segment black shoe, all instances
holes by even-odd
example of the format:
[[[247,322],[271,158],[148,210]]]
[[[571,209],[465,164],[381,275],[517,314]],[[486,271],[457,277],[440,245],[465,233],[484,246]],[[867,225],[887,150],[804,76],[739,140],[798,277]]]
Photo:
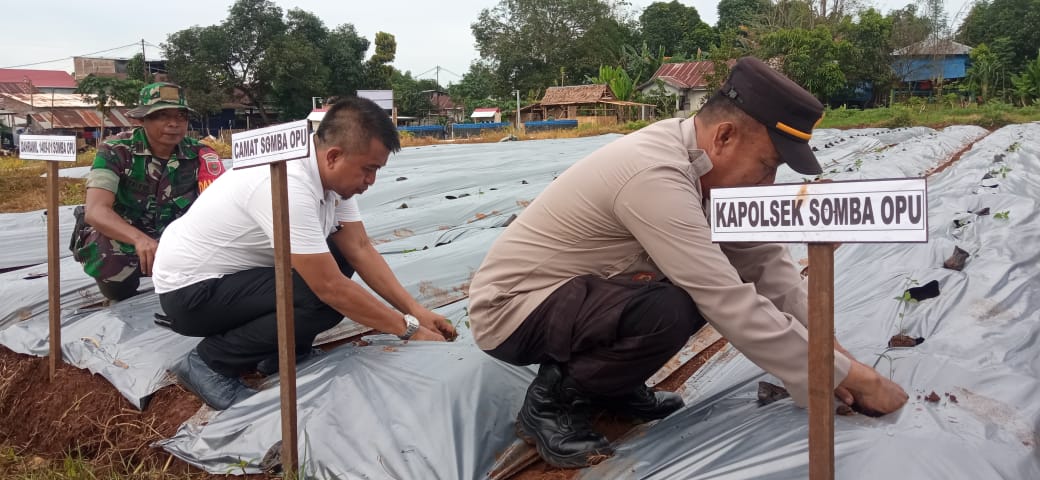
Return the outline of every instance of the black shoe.
[[[256,368],[257,372],[265,376],[273,375],[279,372],[279,364],[278,355],[276,354],[263,360],[258,363]],[[322,350],[317,348],[313,348],[306,352],[296,355],[296,364],[298,365],[312,358],[321,356],[326,353]]]
[[[684,402],[679,394],[671,392],[653,390],[642,385],[628,394],[615,397],[600,397],[596,399],[597,403],[616,413],[646,421],[661,419],[666,417],[683,407]]]
[[[217,410],[223,410],[240,400],[247,398],[257,391],[248,387],[236,378],[228,377],[212,370],[201,358],[196,349],[192,350],[184,359],[174,366],[173,370],[183,386],[197,395],[208,405]]]
[[[613,450],[606,438],[593,430],[589,417],[590,399],[579,390],[571,379],[565,377],[559,365],[543,364],[537,376],[530,386],[517,419],[517,431],[520,438],[535,445],[540,455],[547,463],[559,468],[579,468],[589,466],[613,454]]]

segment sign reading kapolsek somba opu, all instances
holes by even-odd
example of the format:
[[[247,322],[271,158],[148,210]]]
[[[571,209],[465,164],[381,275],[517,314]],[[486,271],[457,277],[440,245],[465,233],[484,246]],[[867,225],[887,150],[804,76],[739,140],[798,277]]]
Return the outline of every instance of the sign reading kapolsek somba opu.
[[[76,138],[72,136],[24,135],[19,136],[19,157],[23,159],[76,162],[76,147]]]
[[[236,169],[307,157],[310,153],[310,134],[307,121],[302,120],[239,133],[232,135],[232,144],[233,166]]]
[[[803,243],[826,242],[926,242],[928,229],[926,180],[912,179],[776,185],[754,187],[718,188],[711,191],[710,217],[713,241],[796,242]]]

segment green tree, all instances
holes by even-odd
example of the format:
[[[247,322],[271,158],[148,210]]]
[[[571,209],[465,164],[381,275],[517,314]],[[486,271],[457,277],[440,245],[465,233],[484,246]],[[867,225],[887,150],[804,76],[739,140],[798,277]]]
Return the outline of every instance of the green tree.
[[[927,39],[932,29],[931,22],[928,18],[918,15],[916,5],[912,4],[908,4],[903,9],[893,10],[886,17],[892,24],[891,43],[894,49],[902,48]]]
[[[427,116],[433,107],[431,100],[431,94],[435,91],[443,91],[442,87],[433,79],[414,79],[409,71],[401,72],[394,70],[392,75],[391,84],[394,93],[399,115],[422,117]]]
[[[1038,52],[1036,59],[1027,63],[1021,73],[1012,76],[1012,82],[1015,88],[1015,92],[1019,97],[1023,105],[1025,105],[1031,102],[1036,103],[1040,96],[1040,52]]]
[[[460,81],[449,86],[448,91],[452,100],[465,106],[471,105],[477,101],[482,101],[492,98],[499,80],[494,71],[493,67],[482,61],[476,61],[471,64],[469,69],[462,77]]]
[[[365,77],[364,58],[370,44],[368,40],[358,34],[354,26],[350,24],[344,24],[329,33],[325,47],[322,51],[325,64],[330,70],[328,89],[328,95],[335,96],[354,95],[358,89],[364,87]]]
[[[100,77],[92,74],[78,82],[76,92],[80,94],[86,101],[94,104],[96,109],[103,118],[107,117],[112,108],[119,104],[128,107],[132,107],[138,105],[140,90],[145,84],[140,80],[128,78],[124,80],[112,77]]]
[[[980,44],[973,49],[969,54],[970,60],[970,66],[967,71],[967,77],[969,85],[980,95],[983,100],[988,100],[990,97],[990,88],[998,82],[1003,71],[1001,63],[996,54],[985,44]]]
[[[768,0],[720,0],[717,7],[718,11],[718,19],[716,27],[720,32],[725,31],[739,29],[742,27],[750,27],[760,24],[765,17],[768,16],[772,8],[772,3]]]
[[[149,70],[147,63],[144,58],[143,54],[140,53],[133,56],[129,61],[127,65],[127,78],[130,79],[139,80],[146,84],[152,83],[152,76]]]
[[[491,65],[500,81],[496,86],[496,96],[505,97],[515,88],[525,91],[539,91],[550,85],[575,83],[588,76],[595,75],[600,64],[616,64],[621,47],[632,34],[624,32],[631,29],[617,5],[599,0],[499,0],[496,6],[482,10],[471,28],[480,55]]]
[[[607,84],[618,100],[631,100],[635,92],[634,88],[639,79],[633,80],[623,68],[606,65],[600,67],[599,74],[597,77],[591,77],[586,80],[593,84]]]
[[[958,29],[958,39],[963,43],[974,45],[985,43],[999,53],[1003,50],[1007,52],[1007,65],[1014,70],[1028,63],[1035,55],[1040,45],[1040,0],[993,0],[976,2]],[[1003,48],[997,49],[998,42],[1003,42]]]
[[[819,26],[811,30],[801,29],[779,30],[762,36],[760,54],[762,58],[777,58],[781,61],[780,70],[791,79],[818,97],[825,98],[845,87],[847,81],[839,63],[840,59],[849,57],[851,48],[848,42],[834,39],[829,29],[823,26]]]
[[[815,27],[817,16],[811,4],[804,0],[778,0],[774,6],[767,13],[763,18],[761,30],[765,33],[772,32],[781,29],[805,29],[810,30]]]
[[[320,19],[310,13],[296,9],[288,11],[287,33],[274,41],[265,59],[264,69],[269,71],[271,82],[271,101],[278,110],[280,120],[287,120],[305,118],[312,108],[312,97],[324,97],[328,90],[330,68],[325,64],[322,51],[327,46],[328,30]]]
[[[651,50],[645,40],[639,50],[630,45],[623,45],[621,50],[620,59],[621,66],[628,72],[630,77],[642,80],[647,80],[659,69],[664,60],[664,48],[660,47],[655,50]]]
[[[266,123],[270,118],[266,102],[272,90],[272,72],[265,60],[273,47],[285,33],[287,27],[282,17],[282,10],[269,0],[238,0],[230,7],[228,17],[219,25],[207,27],[194,27],[170,35],[164,46],[168,68],[175,79],[197,91],[208,92],[218,89],[225,93],[240,92],[256,107]]]
[[[715,36],[710,26],[701,20],[695,7],[682,5],[677,1],[666,2],[655,2],[646,7],[639,18],[644,41],[651,51],[663,48],[665,56],[671,56],[680,54],[688,56],[694,55],[700,50],[709,48],[715,41]]]
[[[396,55],[396,40],[393,35],[385,32],[378,32],[375,37],[375,51],[372,56],[366,63],[367,80],[366,87],[372,89],[390,89],[394,70],[391,64],[394,60]]]
[[[870,8],[859,13],[855,22],[851,17],[844,17],[837,26],[838,37],[849,43],[849,48],[843,50],[845,57],[839,59],[839,64],[849,86],[872,84],[876,98],[886,94],[895,79],[892,67],[892,40],[893,22],[890,18],[884,17],[877,10]]]

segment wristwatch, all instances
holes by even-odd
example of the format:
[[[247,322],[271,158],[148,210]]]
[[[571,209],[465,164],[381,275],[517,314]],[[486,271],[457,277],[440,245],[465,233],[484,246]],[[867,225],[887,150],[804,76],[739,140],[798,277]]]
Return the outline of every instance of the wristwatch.
[[[398,337],[403,340],[407,340],[411,338],[418,330],[420,328],[420,324],[417,318],[409,314],[404,315],[404,320],[406,324],[406,331]]]

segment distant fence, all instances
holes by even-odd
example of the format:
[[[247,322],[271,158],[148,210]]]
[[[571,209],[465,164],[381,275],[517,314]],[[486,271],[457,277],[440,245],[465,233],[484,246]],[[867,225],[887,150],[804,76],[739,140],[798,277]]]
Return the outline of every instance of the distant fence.
[[[551,130],[570,129],[577,128],[578,124],[577,120],[572,119],[568,120],[556,120],[538,121],[524,122],[525,131],[530,132]]]
[[[399,132],[407,132],[416,137],[432,137],[442,139],[446,137],[446,130],[444,126],[438,125],[424,125],[420,126],[406,126],[398,127]]]
[[[489,122],[485,123],[470,123],[462,124],[456,123],[451,125],[454,138],[465,138],[467,137],[479,135],[486,131],[508,129],[512,128],[512,123],[508,122]]]

